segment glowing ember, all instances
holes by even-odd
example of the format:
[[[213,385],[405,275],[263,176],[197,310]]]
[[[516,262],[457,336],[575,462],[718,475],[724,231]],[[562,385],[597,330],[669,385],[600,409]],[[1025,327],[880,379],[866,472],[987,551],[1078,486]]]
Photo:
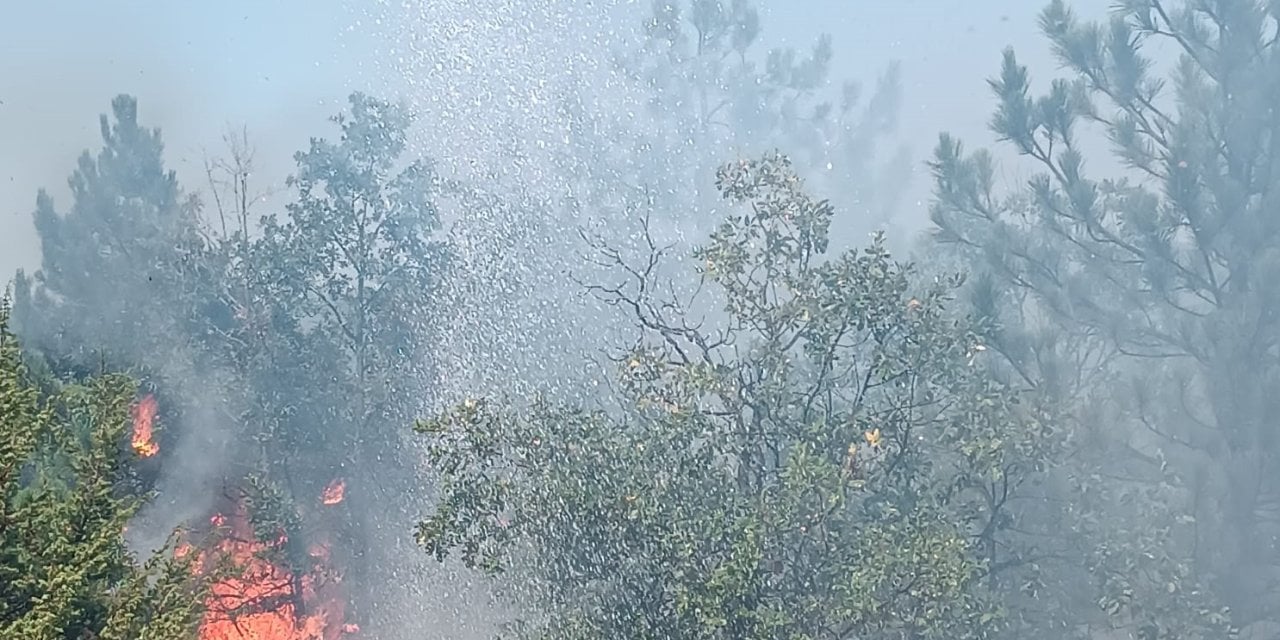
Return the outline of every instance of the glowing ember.
[[[343,501],[345,492],[345,482],[340,479],[335,479],[328,484],[323,491],[321,499],[324,505],[334,505]]]
[[[213,585],[199,633],[199,640],[337,640],[359,628],[344,622],[344,605],[337,593],[340,576],[327,566],[328,550],[324,544],[313,545],[310,551],[311,565],[298,574],[272,559],[281,555],[284,535],[271,544],[255,539],[247,514],[242,506],[229,515],[218,515],[212,520],[228,527],[227,535],[215,548],[200,555],[198,566],[229,559],[235,569]]]
[[[159,447],[153,439],[153,424],[157,409],[157,403],[153,395],[147,394],[133,408],[132,412],[133,424],[131,440],[131,446],[136,453],[144,458],[156,455],[159,451]]]

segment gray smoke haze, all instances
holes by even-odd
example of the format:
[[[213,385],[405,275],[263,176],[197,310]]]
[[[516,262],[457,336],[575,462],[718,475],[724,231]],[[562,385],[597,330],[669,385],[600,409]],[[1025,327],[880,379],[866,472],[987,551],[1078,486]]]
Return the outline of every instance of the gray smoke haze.
[[[189,189],[203,187],[203,152],[222,153],[221,137],[228,126],[247,126],[259,151],[261,185],[281,183],[290,166],[289,154],[302,147],[352,89],[372,88],[422,103],[436,92],[424,86],[421,60],[405,60],[414,76],[397,75],[395,59],[381,59],[390,25],[376,23],[384,2],[350,2],[320,10],[301,0],[284,0],[267,6],[249,1],[177,5],[158,1],[109,5],[81,0],[69,2],[18,2],[8,5],[0,34],[0,149],[21,151],[0,154],[0,274],[38,266],[39,257],[30,218],[37,186],[65,196],[65,179],[79,152],[97,144],[97,118],[117,92],[137,94],[146,124],[164,129],[169,162]],[[899,132],[911,151],[917,174],[902,212],[909,229],[922,226],[929,185],[921,165],[941,129],[947,128],[976,144],[989,139],[985,118],[992,101],[981,82],[996,71],[1002,46],[1014,45],[1034,69],[1052,64],[1034,23],[1040,2],[936,0],[845,2],[838,0],[802,0],[763,3],[766,42],[808,48],[819,33],[830,32],[834,37],[836,75],[870,83],[891,59],[903,62],[904,96]],[[455,15],[441,14],[437,25],[468,18],[483,23],[485,15],[470,3],[457,3]],[[1106,0],[1075,2],[1082,12],[1096,14],[1110,5]],[[547,3],[531,2],[522,11],[535,12]],[[462,52],[446,39],[433,46]],[[541,35],[554,53],[558,39]],[[522,78],[533,87],[540,81],[537,75]],[[461,150],[446,137],[442,146]],[[493,33],[491,43],[508,35]]]
[[[296,150],[305,148],[310,136],[330,134],[327,121],[353,89],[407,102],[420,117],[410,154],[436,158],[445,174],[486,186],[511,208],[446,207],[448,230],[461,253],[442,345],[442,373],[429,401],[436,404],[534,379],[568,385],[591,376],[577,352],[616,343],[604,308],[575,296],[563,268],[584,250],[570,225],[591,225],[601,209],[623,206],[620,198],[578,192],[585,172],[606,170],[579,157],[569,165],[562,100],[584,85],[595,99],[584,107],[612,135],[645,128],[635,88],[612,73],[607,53],[636,39],[649,3],[630,0],[426,0],[325,3],[298,0],[191,3],[22,2],[0,20],[0,273],[37,269],[40,257],[31,217],[37,187],[46,187],[65,204],[65,180],[81,150],[98,147],[98,116],[117,92],[137,95],[144,124],[162,129],[169,164],[188,191],[206,192],[203,159],[226,153],[221,137],[228,127],[246,126],[256,151],[257,188],[282,187]],[[997,72],[1002,48],[1012,44],[1032,70],[1055,68],[1035,21],[1043,3],[1024,0],[773,0],[762,3],[765,44],[808,50],[820,33],[830,33],[834,44],[833,81],[854,80],[869,88],[895,60],[901,67],[903,93],[898,125],[889,142],[906,148],[912,170],[890,227],[899,242],[925,228],[931,181],[924,165],[941,129],[949,130],[975,146],[990,142],[987,119],[994,101],[983,82]],[[408,637],[483,637],[496,618],[476,603],[483,589],[454,567],[441,569],[390,532],[374,563],[390,567],[384,599]],[[617,190],[631,186],[628,171],[668,180],[668,201],[705,203],[710,191],[710,168],[740,152],[756,153],[724,139],[701,159],[640,166],[618,158]],[[191,477],[214,477],[218,471],[193,447],[182,478],[168,478],[155,532],[201,511],[201,485]],[[705,230],[696,220],[655,230],[661,238],[687,246]],[[546,204],[578,215],[537,226],[525,218]],[[1111,0],[1079,0],[1073,4],[1085,15],[1102,15]],[[276,211],[289,196],[283,191],[257,211]],[[423,612],[451,611],[451,622],[424,629],[439,620]],[[635,229],[605,229],[616,238],[635,240]],[[859,244],[871,227],[853,225],[858,237],[845,240]],[[196,413],[202,425],[216,425],[219,417]],[[518,270],[513,290],[499,289]]]
[[[122,92],[137,95],[145,124],[162,128],[167,147],[166,160],[189,190],[204,186],[203,155],[224,153],[221,137],[228,127],[248,126],[257,147],[264,184],[281,181],[292,163],[290,158],[340,105],[348,92],[361,86],[354,64],[360,52],[345,46],[361,41],[350,16],[336,6],[328,12],[316,12],[308,2],[280,2],[269,7],[253,1],[175,4],[162,2],[104,3],[75,1],[6,3],[0,34],[0,174],[0,270],[9,275],[18,267],[38,267],[39,256],[31,220],[36,187],[47,187],[60,202],[66,197],[66,179],[81,151],[98,147],[98,115],[109,111],[110,98]]]

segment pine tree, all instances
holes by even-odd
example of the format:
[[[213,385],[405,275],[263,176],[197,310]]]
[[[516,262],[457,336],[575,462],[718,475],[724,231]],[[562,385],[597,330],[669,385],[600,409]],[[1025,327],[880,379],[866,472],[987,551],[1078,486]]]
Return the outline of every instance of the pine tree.
[[[7,298],[0,302],[0,638],[61,640],[71,638],[175,640],[193,636],[203,602],[203,587],[188,561],[172,557],[168,547],[140,565],[126,547],[123,533],[143,498],[133,492],[126,449],[129,407],[134,395],[135,383],[121,376],[103,375],[81,384],[63,386],[54,395],[43,394],[31,379],[15,337],[8,330],[10,311]]]
[[[675,176],[703,183],[725,153],[754,154],[781,148],[814,185],[852,207],[856,215],[838,223],[842,226],[857,225],[860,233],[884,226],[894,215],[910,169],[904,149],[896,149],[890,158],[876,156],[896,129],[901,97],[900,67],[893,63],[884,72],[868,97],[859,83],[832,77],[835,45],[830,34],[821,35],[807,53],[784,47],[764,50],[760,36],[766,28],[752,0],[654,0],[650,17],[644,22],[644,49],[624,56],[624,69],[650,91],[648,108],[659,124],[645,138],[648,147],[681,150],[676,156],[706,172],[707,176],[677,170]],[[653,160],[660,161],[673,154],[657,154]]]
[[[73,200],[68,211],[59,213],[51,196],[42,189],[38,195],[34,219],[41,243],[42,263],[31,284],[22,284],[30,293],[18,299],[21,325],[16,327],[32,345],[72,367],[93,368],[105,357],[112,366],[133,366],[173,349],[175,334],[192,334],[208,310],[208,271],[203,266],[204,242],[199,232],[198,201],[181,190],[174,172],[165,168],[160,132],[140,125],[136,98],[122,94],[112,101],[111,116],[101,116],[102,149],[95,155],[85,151],[68,181]]]
[[[220,295],[217,262],[200,217],[200,201],[183,190],[174,172],[166,167],[161,131],[144,126],[135,97],[120,94],[111,102],[111,112],[100,117],[101,146],[94,152],[84,151],[70,177],[71,203],[59,208],[45,191],[39,192],[34,218],[42,249],[41,268],[30,278],[20,275],[15,292],[14,328],[28,349],[49,364],[57,379],[76,380],[103,369],[129,372],[157,396],[171,425],[165,460],[233,460],[238,453],[236,416],[243,392],[220,360],[222,333],[230,318],[229,306]],[[210,507],[219,484],[217,464],[201,465],[202,473],[164,473],[166,496],[180,502],[178,510],[158,504],[143,515],[161,519],[178,518],[204,499]],[[182,525],[180,521],[156,522],[158,532]]]
[[[1069,75],[1033,96],[1028,70],[1007,50],[1000,74],[990,84],[1000,103],[990,125],[1002,140],[1040,171],[1023,188],[997,189],[993,157],[986,150],[965,154],[958,141],[943,135],[934,159],[937,200],[932,212],[940,240],[956,248],[981,275],[975,289],[977,306],[999,329],[992,343],[1004,353],[1009,374],[1076,403],[1073,452],[1052,497],[1072,506],[1038,525],[1050,534],[1043,539],[1067,560],[1055,574],[1094,581],[1110,625],[1136,630],[1141,637],[1217,637],[1233,626],[1266,629],[1280,623],[1274,541],[1280,533],[1267,511],[1280,494],[1276,471],[1280,444],[1273,418],[1280,410],[1279,321],[1275,283],[1280,274],[1280,225],[1275,224],[1280,186],[1276,145],[1280,137],[1280,56],[1275,47],[1280,5],[1250,0],[1126,0],[1106,23],[1081,22],[1062,0],[1055,0],[1042,12],[1041,27]],[[1102,131],[1112,144],[1112,157],[1087,160],[1089,129]],[[1160,44],[1178,53],[1176,63],[1161,74],[1150,51]],[[1078,624],[1092,617],[1078,609],[1062,614],[1062,625]],[[1052,509],[1026,515],[1028,524],[1047,516]],[[1117,168],[1100,178],[1104,160]]]

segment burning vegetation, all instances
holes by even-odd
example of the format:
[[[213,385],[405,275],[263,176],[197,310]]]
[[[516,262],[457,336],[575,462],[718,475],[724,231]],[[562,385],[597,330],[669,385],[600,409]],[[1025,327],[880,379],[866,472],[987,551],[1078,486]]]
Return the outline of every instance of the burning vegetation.
[[[326,486],[322,494],[321,500],[323,505],[330,506],[338,504],[343,501],[345,494],[345,482],[341,479],[335,479]]]
[[[195,564],[197,570],[213,579],[199,633],[200,640],[336,640],[358,632],[358,626],[345,622],[345,602],[341,592],[341,575],[331,564],[329,543],[322,539],[312,542],[304,554],[296,554],[291,540],[283,528],[273,528],[256,521],[248,499],[242,496],[232,502],[226,511],[214,514],[210,519],[213,543],[202,550]],[[181,553],[191,553],[189,545]]]
[[[203,526],[197,526],[174,552],[180,559],[194,557],[191,570],[209,581],[198,636],[199,640],[337,640],[358,633],[360,627],[345,620],[347,606],[341,588],[342,576],[333,563],[329,539],[323,526],[303,526],[303,514],[299,513],[293,501],[273,484],[253,476],[243,478],[235,489],[223,492],[216,509]],[[154,431],[160,407],[154,394],[144,394],[130,409],[131,427],[128,434],[130,447],[140,459],[162,460]],[[342,503],[345,496],[345,479],[335,477],[316,496],[323,509]]]
[[[157,402],[153,394],[146,394],[134,406],[132,410],[132,423],[131,446],[135,453],[141,457],[148,458],[155,456],[159,451],[159,447],[155,440],[154,429],[154,423],[157,411]]]

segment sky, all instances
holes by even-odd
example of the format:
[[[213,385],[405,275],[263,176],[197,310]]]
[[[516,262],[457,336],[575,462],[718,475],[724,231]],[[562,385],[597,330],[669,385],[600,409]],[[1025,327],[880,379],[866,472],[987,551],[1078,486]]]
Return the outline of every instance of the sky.
[[[163,128],[169,162],[187,186],[202,186],[204,156],[221,152],[221,137],[228,127],[246,126],[258,150],[259,170],[267,182],[281,182],[291,166],[290,154],[306,145],[308,137],[325,131],[325,118],[339,110],[349,92],[384,86],[374,72],[384,30],[370,22],[372,0],[318,3],[313,0],[234,0],[174,2],[163,0],[10,0],[0,31],[0,275],[2,281],[19,268],[37,268],[40,254],[30,222],[37,188],[44,187],[65,203],[66,179],[83,149],[98,147],[98,119],[118,92],[136,94],[144,123]],[[1054,68],[1034,21],[1044,3],[1033,0],[763,0],[764,36],[768,42],[807,47],[820,32],[832,32],[836,51],[836,75],[871,83],[890,60],[901,60],[904,79],[903,140],[912,148],[919,172],[912,189],[910,215],[923,220],[929,181],[923,163],[943,128],[980,143],[990,141],[984,129],[993,103],[984,81],[997,70],[1002,49],[1011,44],[1042,77]],[[1102,16],[1110,0],[1075,0],[1081,15]]]
[[[140,116],[146,124],[163,128],[168,160],[188,184],[202,176],[204,151],[217,154],[227,126],[247,126],[259,150],[261,169],[268,174],[286,173],[291,152],[304,146],[358,81],[358,56],[359,32],[348,29],[356,18],[335,2],[328,11],[317,11],[313,2],[237,0],[174,2],[154,0],[17,0],[0,25],[0,273],[37,266],[39,253],[30,221],[37,188],[46,187],[57,196],[66,193],[66,179],[81,151],[99,146],[98,119],[117,93],[131,93],[139,97]]]

